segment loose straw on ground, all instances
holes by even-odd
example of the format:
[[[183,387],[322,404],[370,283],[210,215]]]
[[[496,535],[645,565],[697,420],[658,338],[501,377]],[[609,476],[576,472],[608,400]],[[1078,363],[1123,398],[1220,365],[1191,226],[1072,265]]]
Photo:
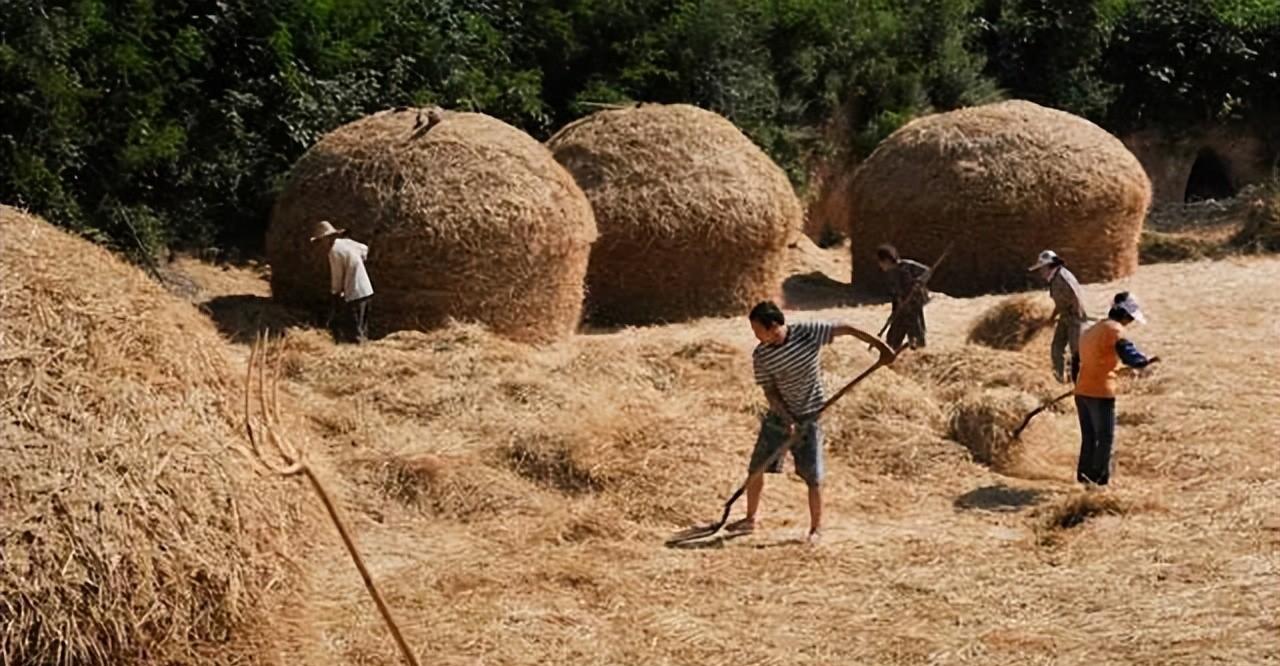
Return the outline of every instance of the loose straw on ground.
[[[259,336],[251,350],[245,383],[244,413],[246,432],[252,452],[259,462],[274,473],[284,476],[304,475],[321,501],[361,576],[365,585],[407,664],[411,666],[419,666],[418,660],[406,642],[387,605],[378,590],[348,530],[338,514],[329,494],[293,444],[282,432],[279,414],[278,385],[282,367],[283,349],[279,349],[275,356],[275,364],[271,363],[271,341],[269,336]],[[272,463],[264,451],[264,440],[272,445],[282,462]],[[255,420],[253,413],[253,398],[256,393],[261,420]]]

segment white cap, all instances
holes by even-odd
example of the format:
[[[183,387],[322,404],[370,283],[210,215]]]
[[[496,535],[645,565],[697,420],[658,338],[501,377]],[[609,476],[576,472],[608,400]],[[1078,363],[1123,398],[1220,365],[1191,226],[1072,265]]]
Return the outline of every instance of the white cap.
[[[1119,292],[1114,298],[1113,307],[1119,308],[1125,311],[1135,321],[1141,324],[1146,324],[1147,320],[1138,303],[1130,292]]]
[[[1062,262],[1060,258],[1054,251],[1046,249],[1038,255],[1037,263],[1028,268],[1028,271],[1034,271],[1047,266]]]

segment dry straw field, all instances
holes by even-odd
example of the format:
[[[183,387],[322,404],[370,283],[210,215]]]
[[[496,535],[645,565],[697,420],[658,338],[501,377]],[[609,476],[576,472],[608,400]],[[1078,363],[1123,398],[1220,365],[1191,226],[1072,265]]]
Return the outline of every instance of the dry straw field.
[[[1118,479],[1107,493],[1084,495],[1071,483],[1077,432],[1069,408],[1040,417],[1017,444],[1000,437],[1013,415],[1061,389],[1048,381],[1045,336],[1017,335],[1031,341],[1023,351],[1000,351],[965,343],[971,326],[1002,298],[936,299],[929,309],[932,346],[873,376],[836,408],[829,421],[828,528],[820,548],[799,546],[805,523],[803,485],[792,475],[768,482],[762,533],[685,550],[661,546],[671,531],[714,517],[724,496],[740,479],[763,400],[749,381],[750,331],[740,319],[708,319],[681,325],[585,335],[545,348],[522,347],[461,324],[432,334],[400,333],[363,347],[335,346],[319,331],[288,329],[287,387],[309,420],[306,447],[339,470],[334,480],[370,565],[425,664],[712,664],[1271,663],[1280,656],[1280,476],[1280,361],[1272,348],[1280,335],[1280,262],[1273,258],[1142,267],[1131,279],[1085,289],[1096,308],[1121,286],[1141,296],[1154,322],[1133,337],[1168,363],[1124,384],[1119,410]],[[334,534],[318,531],[305,600],[287,620],[313,632],[279,640],[274,655],[287,663],[394,664],[397,655]],[[259,276],[189,263],[184,269],[212,290],[263,291]],[[874,360],[862,346],[846,343],[827,354],[827,382],[840,382]],[[797,312],[796,317],[839,319],[875,331],[885,306]]]
[[[763,400],[749,380],[751,333],[742,318],[705,319],[678,325],[591,333],[539,348],[508,342],[472,325],[453,325],[433,333],[398,333],[364,346],[341,346],[265,301],[266,279],[259,272],[183,260],[172,267],[201,287],[194,296],[227,340],[210,358],[234,372],[245,363],[254,327],[281,326],[288,345],[283,368],[292,435],[323,470],[375,577],[424,664],[715,664],[1270,663],[1280,659],[1280,454],[1280,359],[1273,350],[1280,333],[1280,259],[1231,260],[1143,267],[1130,279],[1085,288],[1095,309],[1121,286],[1136,292],[1153,320],[1133,337],[1167,362],[1122,385],[1116,482],[1107,493],[1084,495],[1071,483],[1076,435],[1072,411],[1047,412],[1015,443],[1002,436],[1013,417],[1061,388],[1049,382],[1044,336],[1017,332],[1023,350],[998,350],[966,343],[972,325],[1004,299],[936,297],[929,309],[931,348],[905,355],[858,387],[830,414],[827,531],[819,548],[798,545],[806,522],[803,485],[791,474],[768,481],[763,529],[755,535],[678,550],[661,544],[673,531],[711,518],[742,475]],[[291,547],[299,528],[279,524],[273,537],[286,564],[271,596],[291,599],[285,605],[243,598],[239,614],[226,614],[224,663],[393,664],[399,658],[332,528],[315,522],[301,533],[307,548]],[[170,414],[212,401],[183,472],[199,473],[216,438],[229,439],[219,457],[236,470],[248,465],[213,386],[237,400],[240,387],[221,378],[168,409]],[[136,425],[135,399],[105,403],[86,387],[77,398],[142,436],[112,440],[121,451],[169,446],[163,432]],[[839,383],[875,360],[863,346],[841,341],[826,355],[826,380]],[[794,317],[838,319],[874,332],[888,311],[886,305],[795,312]],[[155,295],[148,311],[200,332],[195,309]],[[275,480],[233,475],[234,486],[256,488],[267,512],[286,503]],[[129,381],[169,386],[185,366],[158,366],[152,376],[124,365]],[[806,245],[792,250],[842,278],[848,269]],[[5,343],[6,382],[24,361]],[[77,383],[92,389],[90,361],[76,361]],[[75,357],[41,353],[46,368],[65,368]],[[115,271],[117,266],[75,259],[82,272]],[[214,654],[220,633],[206,632],[204,653]],[[46,427],[76,433],[49,411]],[[111,349],[79,346],[75,354],[107,354]],[[290,501],[312,502],[299,482]],[[22,487],[14,469],[6,467],[7,486]],[[263,572],[255,551],[243,561]],[[2,303],[18,304],[10,283]],[[11,399],[5,418],[22,418]],[[145,318],[122,321],[148,331]],[[91,434],[59,445],[84,446]]]

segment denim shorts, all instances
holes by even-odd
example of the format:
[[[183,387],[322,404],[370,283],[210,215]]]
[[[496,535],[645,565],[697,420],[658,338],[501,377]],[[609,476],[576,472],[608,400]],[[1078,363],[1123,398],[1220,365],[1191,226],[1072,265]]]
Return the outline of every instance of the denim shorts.
[[[810,486],[817,486],[821,484],[824,472],[823,457],[823,447],[824,437],[820,424],[814,421],[804,428],[804,434],[788,449],[794,461],[796,473]],[[788,437],[787,429],[782,418],[770,412],[763,418],[756,444],[751,457],[749,471],[759,469],[772,454],[784,445]],[[764,471],[768,473],[782,473],[784,455],[776,458]],[[807,418],[800,418],[802,424]]]

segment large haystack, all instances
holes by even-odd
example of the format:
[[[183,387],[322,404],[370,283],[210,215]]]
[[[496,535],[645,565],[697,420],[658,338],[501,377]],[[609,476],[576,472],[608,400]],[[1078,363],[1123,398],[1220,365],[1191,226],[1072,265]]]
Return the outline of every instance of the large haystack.
[[[265,590],[283,586],[290,576],[276,552],[289,552],[284,541],[300,510],[278,482],[260,478],[236,447],[241,438],[234,398],[240,382],[222,355],[220,339],[207,319],[107,252],[15,209],[0,206],[0,369],[0,526],[0,624],[0,664],[260,664],[267,621]]]
[[[632,108],[602,111],[565,127],[548,142],[558,160],[571,171],[590,199],[602,234],[592,253],[588,276],[588,316],[597,321],[612,323],[646,323],[743,312],[760,299],[775,296],[782,279],[787,238],[800,230],[803,212],[784,172],[730,122],[711,112],[687,105],[643,105]]]
[[[426,110],[384,111],[335,129],[298,160],[275,207],[267,241],[274,296],[285,302],[307,305],[323,304],[328,292],[328,266],[322,252],[308,242],[313,223],[326,218],[370,246],[369,268],[376,294],[372,319],[374,330],[435,329],[451,318],[479,322],[501,334],[525,341],[547,341],[569,335],[579,324],[588,256],[597,232],[590,205],[574,181],[544,146],[514,127],[482,114],[440,112],[441,122],[430,126]]]
[[[1151,199],[1151,185],[1139,162],[1114,136],[1082,118],[1022,101],[1011,101],[929,116],[913,121],[886,139],[856,172],[852,189],[853,276],[855,283],[880,283],[874,252],[878,243],[893,242],[905,256],[931,262],[953,241],[955,248],[930,282],[932,287],[956,296],[1014,289],[1028,284],[1027,268],[1042,249],[1052,248],[1062,255],[1082,282],[1104,281],[1129,275],[1137,268],[1140,228]]]

